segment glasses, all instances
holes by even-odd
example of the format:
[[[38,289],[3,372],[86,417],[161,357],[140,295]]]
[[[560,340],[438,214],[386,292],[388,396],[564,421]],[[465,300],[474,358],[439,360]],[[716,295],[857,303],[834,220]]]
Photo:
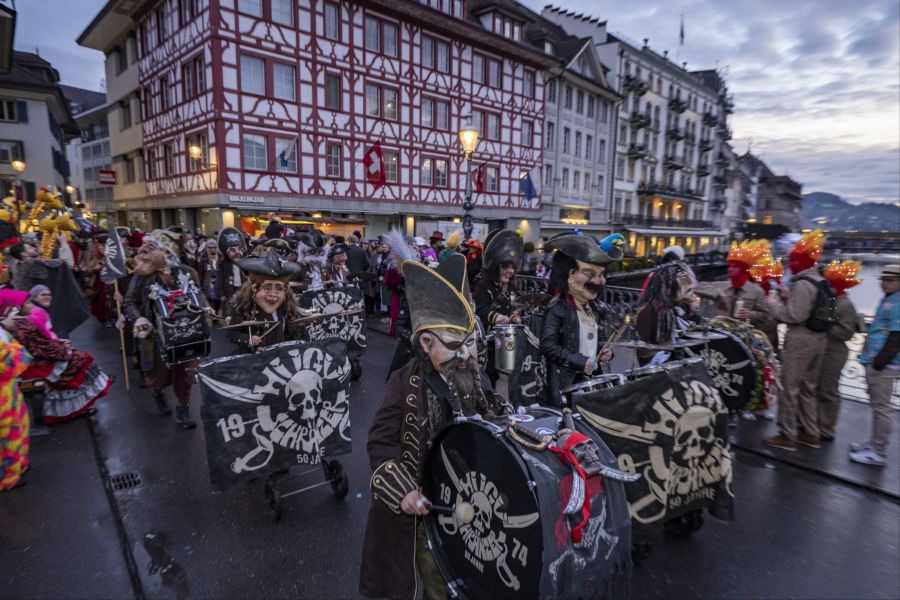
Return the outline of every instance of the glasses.
[[[260,288],[260,290],[267,294],[284,294],[286,291],[286,286],[278,284],[263,284]]]

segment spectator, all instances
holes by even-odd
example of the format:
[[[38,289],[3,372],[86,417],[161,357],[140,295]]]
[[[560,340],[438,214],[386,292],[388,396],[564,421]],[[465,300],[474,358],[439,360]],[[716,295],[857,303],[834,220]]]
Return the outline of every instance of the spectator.
[[[18,386],[18,378],[27,368],[32,357],[16,339],[6,330],[14,326],[14,321],[24,317],[12,317],[0,320],[0,491],[9,490],[26,484],[22,478],[28,468],[29,434],[30,425],[28,411]]]

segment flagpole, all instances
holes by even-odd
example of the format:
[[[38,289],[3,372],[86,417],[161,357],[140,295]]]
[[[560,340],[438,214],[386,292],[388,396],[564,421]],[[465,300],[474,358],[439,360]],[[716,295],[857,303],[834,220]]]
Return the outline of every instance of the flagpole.
[[[126,390],[130,392],[129,373],[125,350],[124,327],[119,328],[120,346],[122,356]],[[120,296],[118,288],[118,280],[114,279],[114,285],[115,297],[116,301],[117,313],[121,318],[122,313],[121,310],[121,304],[119,298]]]

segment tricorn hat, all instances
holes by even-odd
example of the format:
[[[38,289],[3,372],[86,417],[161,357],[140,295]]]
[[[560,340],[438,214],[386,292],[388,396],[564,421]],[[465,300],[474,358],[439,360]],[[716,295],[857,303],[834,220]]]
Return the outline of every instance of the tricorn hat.
[[[328,253],[328,258],[333,258],[341,254],[346,254],[346,245],[343,243],[335,243],[331,248]]]
[[[269,279],[277,279],[286,280],[301,270],[301,266],[296,263],[281,259],[275,250],[271,249],[262,256],[245,257],[238,260],[238,266],[249,275],[252,280],[259,281]]]
[[[435,239],[439,240],[443,240],[444,236],[442,232],[440,231],[434,231],[431,235],[429,239],[431,240],[435,240]]]
[[[402,266],[407,300],[409,304],[413,332],[418,333],[426,329],[439,328],[448,328],[470,333],[475,329],[475,318],[469,292],[465,256],[457,254],[448,258],[436,269],[432,269],[417,261],[403,261]]]
[[[240,247],[244,252],[248,251],[243,233],[233,227],[226,227],[219,233],[218,240],[218,246],[221,254],[226,256],[228,248],[235,247]]]
[[[266,241],[261,245],[267,251],[270,249],[275,251],[281,258],[286,258],[288,254],[293,251],[290,245],[284,238],[275,238]]]
[[[621,259],[623,251],[615,244],[609,244],[610,253],[606,253],[601,246],[601,242],[592,236],[587,235],[579,231],[573,231],[556,235],[548,240],[546,246],[554,249],[578,261],[602,266]]]
[[[297,241],[312,249],[319,249],[325,246],[325,234],[321,231],[317,229],[313,229],[302,232],[296,236]]]
[[[180,248],[180,235],[170,230],[156,229],[144,235],[142,239],[143,244],[152,244],[163,250],[167,253],[176,257],[178,256]]]
[[[496,230],[488,236],[482,256],[483,268],[487,270],[505,263],[515,263],[517,270],[520,265],[523,251],[523,240],[516,232],[508,230]]]

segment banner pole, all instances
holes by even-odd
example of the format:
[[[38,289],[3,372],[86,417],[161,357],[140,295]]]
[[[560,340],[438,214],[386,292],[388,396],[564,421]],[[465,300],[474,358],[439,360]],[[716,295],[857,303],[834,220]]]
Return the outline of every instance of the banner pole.
[[[120,349],[122,356],[126,391],[130,391],[129,376],[129,372],[125,349],[124,328],[119,328],[120,344]],[[114,288],[116,299],[117,314],[121,319],[121,304],[118,298],[119,296],[118,282],[117,278],[114,282]]]

